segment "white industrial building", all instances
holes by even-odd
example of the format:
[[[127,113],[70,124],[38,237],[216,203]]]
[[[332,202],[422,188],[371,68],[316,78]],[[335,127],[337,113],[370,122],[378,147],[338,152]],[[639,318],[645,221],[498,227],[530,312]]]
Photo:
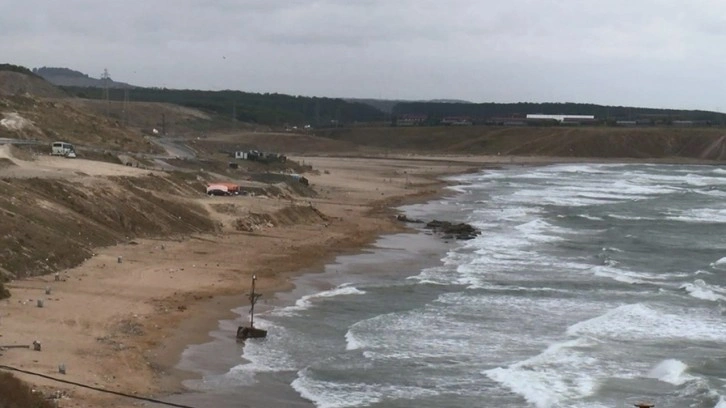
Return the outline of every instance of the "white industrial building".
[[[526,117],[527,119],[536,120],[555,120],[561,123],[567,121],[579,121],[577,120],[586,121],[590,121],[595,119],[594,115],[566,115],[560,114],[556,115],[544,114],[527,114]]]

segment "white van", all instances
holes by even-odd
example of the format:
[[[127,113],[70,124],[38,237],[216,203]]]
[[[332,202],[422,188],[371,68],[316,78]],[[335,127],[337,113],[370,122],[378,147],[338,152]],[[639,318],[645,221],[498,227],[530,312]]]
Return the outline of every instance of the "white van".
[[[69,143],[63,142],[52,142],[51,156],[52,155],[62,156],[72,158],[76,157],[75,149],[73,145]]]

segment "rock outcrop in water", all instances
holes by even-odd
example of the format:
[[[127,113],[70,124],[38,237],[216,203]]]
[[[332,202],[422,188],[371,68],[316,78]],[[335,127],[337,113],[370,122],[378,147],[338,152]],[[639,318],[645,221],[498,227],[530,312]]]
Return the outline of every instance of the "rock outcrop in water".
[[[437,233],[442,234],[444,239],[448,239],[469,240],[474,238],[481,233],[479,230],[467,223],[459,223],[455,224],[445,221],[434,220],[426,224],[426,227]]]
[[[457,223],[455,224],[448,221],[433,220],[427,223],[425,227],[433,231],[434,233],[441,234],[443,239],[448,239],[469,240],[474,238],[482,232],[467,223]],[[409,219],[406,215],[400,214],[395,217],[398,221],[410,223],[424,223],[424,221],[417,219]]]

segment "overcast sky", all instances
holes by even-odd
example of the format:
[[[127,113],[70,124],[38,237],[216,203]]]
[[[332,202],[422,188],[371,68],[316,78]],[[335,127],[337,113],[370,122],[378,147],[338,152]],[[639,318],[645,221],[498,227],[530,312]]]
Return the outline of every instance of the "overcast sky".
[[[336,97],[365,97],[395,99],[461,99],[477,102],[586,102],[602,104],[717,110],[726,111],[726,51],[726,1],[720,0],[266,0],[93,0],[0,1],[0,61],[32,67],[51,66],[72,68],[98,78],[106,67],[113,79],[142,86],[163,86],[171,88],[224,89]]]

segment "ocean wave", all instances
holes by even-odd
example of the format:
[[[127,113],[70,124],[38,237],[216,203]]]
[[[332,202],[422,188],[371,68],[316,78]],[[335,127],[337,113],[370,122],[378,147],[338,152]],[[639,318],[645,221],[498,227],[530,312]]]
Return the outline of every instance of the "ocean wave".
[[[584,398],[593,394],[597,388],[597,378],[590,369],[598,363],[595,359],[576,349],[593,345],[585,339],[581,338],[551,345],[542,353],[529,359],[511,365],[505,368],[501,367],[484,371],[485,375],[520,395],[538,408],[547,408],[559,406],[569,406],[567,402]]]
[[[398,386],[378,384],[333,382],[316,379],[310,369],[306,368],[297,372],[297,377],[291,384],[292,388],[296,390],[302,397],[311,401],[319,408],[339,408],[363,406],[367,406],[389,400],[412,400],[423,397],[435,396],[439,394],[436,390],[410,386]]]
[[[642,303],[637,303],[620,306],[604,314],[572,325],[567,330],[567,334],[571,336],[590,336],[594,338],[625,340],[676,340],[709,341],[723,343],[726,335],[726,328],[720,318],[696,314],[696,310],[690,310],[679,315],[662,312]]]
[[[688,173],[683,179],[687,184],[700,187],[716,185],[721,185],[726,184],[726,178],[722,177],[716,177],[708,176],[700,174]]]
[[[678,360],[673,359],[669,359],[661,362],[648,373],[647,377],[652,378],[675,385],[681,385],[689,381],[697,379],[698,378],[685,373],[688,368],[686,364]]]
[[[526,239],[541,242],[554,242],[563,240],[562,236],[557,236],[552,234],[562,234],[570,231],[555,226],[541,219],[537,219],[516,226],[515,228],[522,233]]]
[[[360,349],[364,347],[364,343],[356,338],[355,334],[349,329],[346,333],[345,335],[346,343],[346,350],[350,351],[352,350],[356,350]]]
[[[679,289],[683,290],[693,297],[704,300],[715,301],[726,300],[726,290],[717,286],[710,285],[701,279],[697,279],[692,283],[685,283],[680,286]]]
[[[642,220],[649,221],[655,221],[656,219],[657,218],[648,217],[634,216],[619,214],[608,214],[607,217],[615,219],[633,221],[638,221]]]
[[[295,370],[299,368],[294,360],[281,345],[284,341],[292,335],[285,327],[274,325],[270,321],[255,317],[255,326],[263,329],[268,330],[268,336],[262,341],[249,341],[245,342],[244,353],[244,358],[247,362],[236,366],[229,370],[226,376],[244,381],[249,381],[256,373],[263,372],[274,372]]]
[[[273,310],[270,314],[278,316],[289,316],[301,311],[309,309],[314,305],[314,301],[316,300],[340,296],[355,295],[361,295],[367,293],[348,284],[343,284],[333,289],[302,297],[296,301],[295,305]]]
[[[723,257],[716,261],[711,263],[710,266],[713,268],[722,268],[726,269],[726,257]]]
[[[579,217],[594,221],[603,221],[605,220],[601,217],[593,216],[586,214],[580,214]]]
[[[716,223],[721,224],[726,223],[726,209],[721,209],[701,208],[699,209],[690,209],[666,216],[666,218],[670,220],[691,223],[703,223],[714,224]]]
[[[718,189],[709,189],[711,188],[704,190],[703,189],[693,190],[695,193],[708,196],[715,197],[726,197],[726,192]]]
[[[608,278],[619,282],[631,284],[643,284],[648,283],[648,280],[655,279],[660,279],[655,275],[625,270],[616,267],[618,261],[613,261],[609,262],[605,260],[606,265],[596,266],[590,269],[594,276]]]

